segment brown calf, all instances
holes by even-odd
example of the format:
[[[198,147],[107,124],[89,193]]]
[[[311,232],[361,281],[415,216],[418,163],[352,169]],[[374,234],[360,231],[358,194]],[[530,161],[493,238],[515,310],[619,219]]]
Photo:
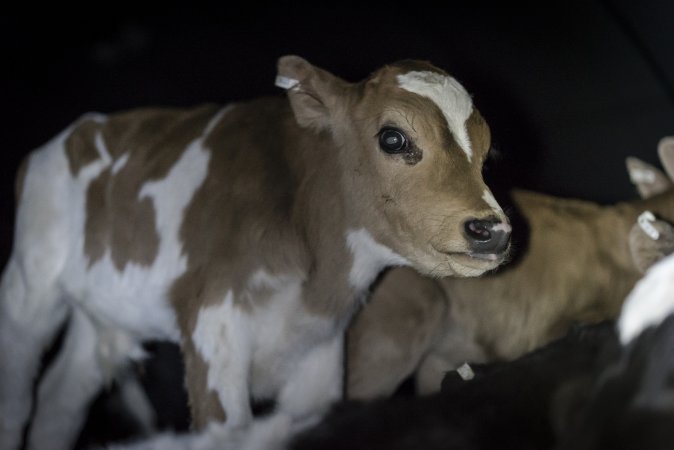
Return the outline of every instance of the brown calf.
[[[674,191],[671,180],[657,169],[630,157],[627,162],[629,173],[645,199],[606,207],[584,201],[556,198],[527,191],[514,191],[512,197],[529,228],[528,245],[512,263],[478,279],[445,278],[438,281],[423,277],[408,269],[393,269],[386,275],[367,306],[356,318],[348,334],[348,397],[366,399],[391,394],[409,375],[416,374],[417,389],[422,393],[438,392],[443,374],[467,362],[481,362],[513,359],[564,334],[572,323],[590,323],[617,317],[623,301],[646,267],[671,250],[672,229],[660,220],[651,225],[660,229],[660,240],[643,239],[643,230],[634,224],[642,212],[649,211],[670,222],[674,221]],[[670,178],[674,178],[674,139],[662,139],[659,148],[660,159]]]
[[[288,56],[279,59],[277,84],[287,90],[287,98],[267,98],[223,107],[207,105],[192,109],[143,109],[112,115],[88,114],[28,158],[20,182],[14,249],[0,288],[0,449],[18,449],[31,406],[31,388],[43,350],[67,317],[69,321],[61,352],[40,383],[28,441],[28,448],[70,448],[92,395],[131,358],[142,356],[141,341],[162,338],[181,344],[194,428],[226,420],[228,429],[248,429],[251,423],[264,427],[249,444],[257,447],[270,426],[280,430],[314,420],[342,393],[342,341],[347,324],[379,272],[389,265],[409,266],[431,276],[476,276],[501,264],[509,246],[510,224],[481,178],[482,165],[490,145],[490,131],[465,89],[445,72],[425,62],[405,61],[381,68],[361,83],[348,83],[298,57]],[[277,410],[268,423],[252,422],[249,398],[275,398]]]

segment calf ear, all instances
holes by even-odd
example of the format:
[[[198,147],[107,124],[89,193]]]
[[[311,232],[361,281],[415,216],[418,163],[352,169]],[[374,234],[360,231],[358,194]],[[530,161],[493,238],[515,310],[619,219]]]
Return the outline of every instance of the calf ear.
[[[330,117],[337,100],[349,84],[326,71],[312,65],[301,57],[293,55],[288,55],[279,58],[276,85],[287,89],[289,100],[296,119],[300,126],[307,127],[312,127],[318,130],[327,129],[330,124]]]
[[[644,199],[649,198],[672,187],[672,181],[659,169],[635,157],[626,157],[626,167],[631,181],[636,187],[640,197]]]
[[[665,137],[660,140],[658,146],[658,152],[661,163],[665,169],[671,181],[674,182],[674,137],[670,136],[669,137]]]

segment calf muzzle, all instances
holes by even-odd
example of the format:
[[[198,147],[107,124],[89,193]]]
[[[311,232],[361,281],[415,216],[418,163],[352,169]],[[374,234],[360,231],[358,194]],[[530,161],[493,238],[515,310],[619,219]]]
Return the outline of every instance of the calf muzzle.
[[[499,254],[504,252],[509,246],[511,231],[510,225],[497,219],[473,219],[464,222],[464,234],[470,245],[471,251],[477,254]]]

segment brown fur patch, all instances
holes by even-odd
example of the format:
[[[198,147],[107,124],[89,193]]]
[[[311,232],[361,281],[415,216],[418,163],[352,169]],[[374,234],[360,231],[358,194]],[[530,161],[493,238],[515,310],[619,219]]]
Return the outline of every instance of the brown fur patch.
[[[171,296],[180,316],[192,317],[197,311],[192,305],[197,295],[193,286],[200,286],[198,305],[204,306],[222,301],[226,292],[231,289],[237,302],[241,299],[241,293],[250,275],[259,268],[273,274],[280,270],[286,273],[302,273],[299,267],[304,265],[303,247],[292,224],[292,203],[296,182],[282,153],[270,152],[265,149],[285,146],[281,141],[288,138],[281,130],[280,124],[274,122],[290,118],[287,105],[271,103],[257,105],[253,103],[238,106],[222,119],[207,138],[204,145],[213,151],[206,179],[186,209],[180,232],[188,262],[187,273],[173,287]],[[269,267],[259,267],[259,261],[269,261]],[[193,239],[192,236],[209,236],[209,239]],[[277,111],[279,107],[285,108],[284,112]]]
[[[144,183],[164,178],[185,150],[188,144],[201,135],[205,126],[216,110],[212,105],[182,112],[175,110],[137,110],[113,116],[96,130],[101,132],[105,146],[112,159],[112,165],[125,155],[128,159],[115,175],[110,169],[105,170],[91,182],[87,192],[84,248],[90,265],[102,258],[106,249],[110,250],[113,263],[120,272],[130,262],[147,266],[151,265],[159,252],[159,237],[156,227],[156,215],[151,198],[138,199]],[[76,161],[79,169],[85,161],[91,163],[90,155],[94,146],[95,133],[89,124],[82,128],[78,127],[71,136],[71,143],[78,143],[69,147],[69,161]]]
[[[91,119],[87,119],[79,123],[71,133],[65,140],[64,145],[71,173],[73,176],[77,176],[83,167],[99,159],[99,154],[96,148],[96,136],[101,130],[103,125]]]
[[[88,215],[85,224],[85,252],[88,257],[90,265],[104,256],[106,248],[110,250],[112,260],[116,268],[121,272],[128,261],[147,266],[151,265],[159,250],[159,238],[155,226],[155,213],[153,204],[151,199],[145,198],[136,202],[129,202],[129,197],[138,192],[128,192],[129,185],[111,182],[112,175],[110,170],[105,170],[98,178],[92,181],[87,192],[86,203],[87,212],[98,211]]]
[[[108,209],[103,209],[98,213],[92,213],[98,208],[106,204],[106,188],[110,178],[110,170],[106,170],[96,179],[91,182],[86,194],[86,210],[90,211],[85,222],[85,238],[84,249],[89,261],[90,266],[103,257],[105,250],[110,244],[108,237],[109,233],[110,219],[110,215]]]

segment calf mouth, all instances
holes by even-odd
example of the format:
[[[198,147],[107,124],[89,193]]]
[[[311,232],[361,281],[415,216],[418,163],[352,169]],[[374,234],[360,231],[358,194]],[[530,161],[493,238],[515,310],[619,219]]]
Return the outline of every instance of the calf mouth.
[[[455,252],[445,253],[448,258],[448,266],[458,275],[471,277],[481,275],[486,272],[495,269],[505,262],[508,258],[509,251],[505,251],[501,253],[488,253],[466,252]]]
[[[479,259],[487,261],[497,261],[502,258],[502,255],[500,255],[493,253],[482,253],[468,252],[467,255],[473,258]]]
[[[505,254],[487,253],[463,252],[457,252],[455,253],[448,254],[450,258],[468,266],[479,268],[486,267],[496,267],[505,260]]]
[[[479,276],[498,267],[509,259],[511,246],[509,245],[504,251],[496,253],[492,252],[482,252],[466,249],[448,248],[432,244],[430,246],[431,253],[428,256],[432,256],[422,264],[421,269],[417,269],[422,273],[433,278],[453,276],[464,277],[474,277]]]

